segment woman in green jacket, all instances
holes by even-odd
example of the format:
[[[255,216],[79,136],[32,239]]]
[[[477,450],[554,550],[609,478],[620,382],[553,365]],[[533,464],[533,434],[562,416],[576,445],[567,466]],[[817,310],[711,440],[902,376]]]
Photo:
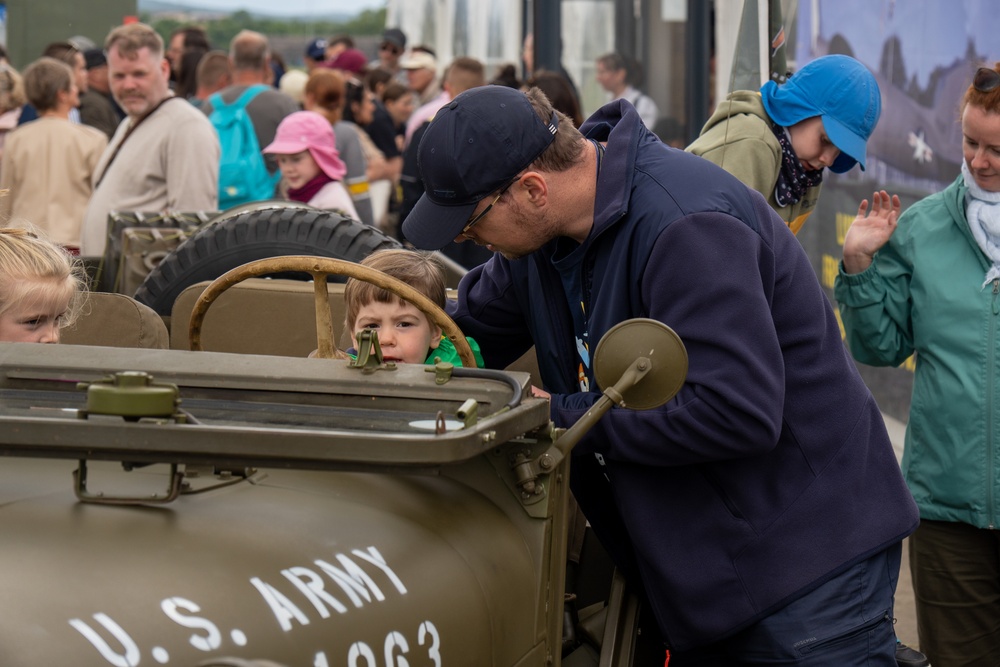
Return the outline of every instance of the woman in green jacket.
[[[1000,518],[1000,62],[993,68],[980,68],[962,100],[963,172],[949,187],[913,205],[896,221],[900,200],[876,192],[872,213],[866,216],[866,201],[845,239],[843,261],[834,287],[851,351],[858,361],[871,365],[895,366],[916,353],[916,371],[903,459],[903,473],[921,511],[921,524],[908,542],[921,648],[935,667],[954,665],[996,665],[1000,659],[1000,534],[995,529]]]

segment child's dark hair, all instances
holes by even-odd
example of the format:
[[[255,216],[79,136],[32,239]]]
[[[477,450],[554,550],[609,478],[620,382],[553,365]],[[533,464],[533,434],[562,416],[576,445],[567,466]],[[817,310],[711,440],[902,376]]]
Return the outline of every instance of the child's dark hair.
[[[446,298],[444,270],[440,262],[430,253],[404,249],[389,249],[374,252],[360,263],[364,266],[378,270],[409,285],[428,298],[437,305],[444,309]],[[346,307],[346,325],[349,331],[353,331],[355,321],[361,308],[373,302],[390,303],[397,302],[403,304],[408,303],[396,295],[382,288],[360,280],[349,279],[345,287],[344,296]]]
[[[74,295],[62,324],[69,325],[78,313],[86,291],[85,275],[81,265],[66,250],[54,243],[38,236],[29,230],[17,228],[0,228],[0,315],[28,300],[63,289],[71,288]]]

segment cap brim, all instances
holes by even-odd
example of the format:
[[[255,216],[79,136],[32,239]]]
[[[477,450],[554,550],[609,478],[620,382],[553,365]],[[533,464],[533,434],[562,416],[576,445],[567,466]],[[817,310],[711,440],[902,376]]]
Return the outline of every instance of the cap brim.
[[[300,153],[309,149],[308,145],[299,142],[287,141],[282,141],[276,140],[261,150],[262,153],[267,153],[287,155],[292,155]]]
[[[405,219],[402,226],[403,236],[416,247],[423,250],[439,250],[459,236],[479,202],[468,204],[445,206],[434,203],[425,192]]]
[[[827,135],[831,142],[840,149],[840,154],[829,168],[833,173],[844,173],[850,170],[856,163],[860,165],[861,169],[865,170],[866,140],[854,133],[830,115],[823,115],[822,120]]]

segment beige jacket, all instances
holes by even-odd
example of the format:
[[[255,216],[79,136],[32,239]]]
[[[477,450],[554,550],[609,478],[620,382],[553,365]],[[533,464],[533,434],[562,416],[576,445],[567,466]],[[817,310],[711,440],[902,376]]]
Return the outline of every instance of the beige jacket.
[[[91,195],[91,176],[107,144],[107,136],[94,128],[73,123],[66,119],[43,117],[20,126],[7,134],[0,172],[0,188],[7,190],[6,196],[0,197],[0,220],[13,226],[37,227],[56,243],[78,247],[80,243],[81,221]]]
[[[122,122],[100,160],[94,174],[95,189],[83,221],[81,254],[85,256],[102,256],[105,248],[108,216],[111,211],[178,212],[215,211],[218,207],[218,181],[220,150],[217,134],[206,116],[183,99],[172,99],[165,102],[140,124],[126,140],[114,161],[108,167],[108,161],[134,121],[130,116]]]

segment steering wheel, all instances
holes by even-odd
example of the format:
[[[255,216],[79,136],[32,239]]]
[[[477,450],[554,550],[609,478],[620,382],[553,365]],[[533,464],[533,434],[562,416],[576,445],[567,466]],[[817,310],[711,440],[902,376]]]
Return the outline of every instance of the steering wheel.
[[[192,311],[189,326],[189,348],[200,352],[202,326],[207,311],[220,295],[233,286],[251,277],[289,271],[309,273],[313,277],[318,349],[316,357],[346,359],[348,355],[336,347],[329,298],[327,275],[341,275],[368,282],[393,293],[418,308],[452,341],[464,366],[468,368],[476,368],[476,361],[466,338],[455,322],[433,301],[407,284],[380,271],[348,261],[331,258],[307,256],[282,256],[253,261],[232,269],[214,280],[199,297]]]

